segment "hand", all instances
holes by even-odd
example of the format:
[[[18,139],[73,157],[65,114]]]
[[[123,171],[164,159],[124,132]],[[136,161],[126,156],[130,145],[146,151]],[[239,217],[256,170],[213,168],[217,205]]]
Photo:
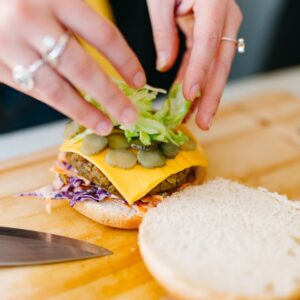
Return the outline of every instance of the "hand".
[[[15,88],[20,89],[18,85],[13,81],[11,70],[17,65],[23,65],[27,67],[41,58],[42,41],[46,35],[59,39],[68,29],[86,40],[96,48],[112,63],[128,84],[137,88],[143,86],[146,81],[144,72],[136,56],[129,47],[116,27],[94,12],[83,0],[0,0],[0,81]],[[121,92],[99,66],[84,50],[72,34],[70,39],[64,51],[60,57],[56,69],[46,64],[39,69],[35,75],[35,86],[28,94],[46,103],[87,127],[100,134],[108,134],[112,128],[112,124],[109,118],[84,100],[74,86],[92,96],[104,106],[109,113],[123,124],[129,124],[135,121],[136,113],[134,106]]]
[[[152,24],[154,38],[157,54],[157,69],[164,71],[168,70],[174,63],[177,56],[179,45],[177,26],[182,30],[186,37],[186,51],[178,75],[177,80],[183,82],[183,92],[186,98],[194,101],[192,108],[197,108],[196,121],[199,127],[206,130],[210,127],[214,116],[217,110],[229,73],[236,49],[235,43],[221,41],[221,36],[236,38],[242,21],[242,13],[234,0],[147,0]],[[199,96],[201,92],[201,101]]]

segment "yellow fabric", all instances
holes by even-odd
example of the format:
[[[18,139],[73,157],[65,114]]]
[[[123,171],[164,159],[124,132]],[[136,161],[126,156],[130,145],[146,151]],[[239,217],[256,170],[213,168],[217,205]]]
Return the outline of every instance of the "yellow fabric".
[[[113,21],[113,16],[109,2],[110,1],[104,0],[86,0],[86,3],[90,5],[93,9],[111,21]]]
[[[110,63],[104,56],[100,54],[100,52],[85,41],[83,39],[79,38],[80,41],[83,46],[94,59],[101,65],[103,70],[110,76],[121,79],[120,75],[118,73],[115,69]],[[111,8],[109,4],[109,1],[105,0],[86,0],[86,3],[92,7],[95,11],[105,17],[108,21],[113,21],[113,16]],[[99,32],[99,35],[101,35],[101,32]]]

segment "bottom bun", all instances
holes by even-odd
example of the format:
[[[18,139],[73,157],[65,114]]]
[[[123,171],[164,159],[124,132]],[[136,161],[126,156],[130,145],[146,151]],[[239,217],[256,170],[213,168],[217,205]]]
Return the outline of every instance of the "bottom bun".
[[[142,220],[144,213],[135,206],[128,206],[114,200],[107,200],[102,202],[86,201],[76,203],[73,208],[85,216],[101,224],[117,228],[128,229],[134,229],[138,228]]]

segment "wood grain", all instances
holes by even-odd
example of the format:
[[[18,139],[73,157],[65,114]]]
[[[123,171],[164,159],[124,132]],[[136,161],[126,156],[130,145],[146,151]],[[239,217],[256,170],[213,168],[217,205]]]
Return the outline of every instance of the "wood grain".
[[[15,268],[0,268],[0,284],[1,290],[0,299],[159,299],[169,299],[145,268],[138,251],[137,232],[108,228],[95,223],[77,213],[64,202],[54,201],[51,215],[45,212],[45,205],[43,200],[31,198],[20,198],[13,196],[17,193],[38,188],[51,182],[53,176],[48,170],[53,163],[57,153],[57,149],[51,149],[31,155],[0,163],[0,225],[45,231],[80,239],[104,246],[112,250],[114,255],[107,257],[83,261],[31,267]],[[209,160],[207,179],[221,176],[241,181],[252,186],[263,186],[271,190],[286,194],[292,199],[300,199],[300,101],[290,94],[279,92],[274,92],[249,98],[221,109],[210,132],[204,133],[196,129],[191,121],[189,125],[202,142]]]

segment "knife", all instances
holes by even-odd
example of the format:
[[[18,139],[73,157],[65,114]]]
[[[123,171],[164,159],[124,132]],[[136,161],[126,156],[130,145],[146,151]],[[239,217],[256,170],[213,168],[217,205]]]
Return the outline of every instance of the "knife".
[[[49,233],[35,231],[16,228],[4,227],[0,227],[0,267],[5,266],[19,266],[43,264],[54,263],[78,260],[105,256],[113,254],[110,250],[104,248],[96,245],[78,240],[65,237]]]

